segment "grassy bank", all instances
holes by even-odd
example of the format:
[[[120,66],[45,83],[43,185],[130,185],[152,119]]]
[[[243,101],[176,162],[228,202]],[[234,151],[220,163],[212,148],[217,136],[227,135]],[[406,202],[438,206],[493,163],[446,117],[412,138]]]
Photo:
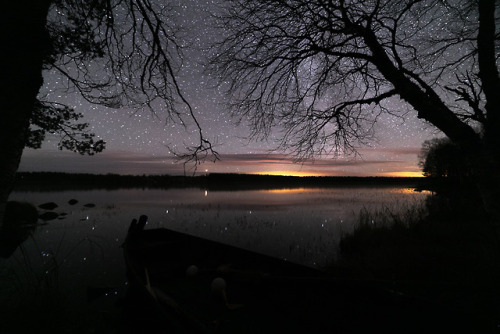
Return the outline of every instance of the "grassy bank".
[[[488,218],[485,213],[478,209],[480,206],[476,198],[469,196],[461,197],[448,194],[437,194],[429,197],[423,205],[415,207],[409,207],[400,214],[394,214],[388,209],[376,212],[361,211],[359,222],[352,234],[346,234],[341,238],[339,264],[351,267],[359,275],[382,279],[448,281],[470,283],[487,280],[495,280],[500,272],[498,245],[493,231],[487,222]]]
[[[339,259],[332,269],[334,273],[357,279],[391,282],[391,286],[400,293],[438,305],[444,309],[454,308],[463,311],[464,317],[481,332],[495,332],[500,322],[500,289],[498,285],[500,278],[500,250],[493,229],[489,226],[487,215],[479,209],[481,207],[477,197],[470,195],[474,192],[461,192],[456,189],[451,189],[429,197],[425,203],[417,207],[409,207],[401,214],[394,214],[387,209],[376,212],[362,211],[358,224],[352,233],[343,235],[339,247]]]

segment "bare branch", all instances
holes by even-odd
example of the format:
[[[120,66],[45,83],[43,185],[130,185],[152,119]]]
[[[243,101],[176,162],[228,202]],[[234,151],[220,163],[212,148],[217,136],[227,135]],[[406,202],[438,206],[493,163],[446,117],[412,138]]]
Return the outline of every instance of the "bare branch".
[[[472,77],[470,73],[466,73],[465,75],[461,76],[457,73],[456,78],[461,85],[456,87],[446,86],[444,88],[453,93],[457,96],[456,101],[463,101],[466,103],[470,110],[463,110],[466,108],[462,108],[462,112],[458,115],[465,120],[470,119],[485,124],[487,121],[485,112],[482,108],[483,99],[482,96],[482,90],[477,77]]]
[[[179,31],[172,17],[172,6],[169,2],[149,0],[88,0],[82,1],[72,0],[62,1],[55,1],[49,19],[48,29],[55,41],[53,54],[46,67],[57,69],[68,81],[68,89],[76,91],[87,101],[113,108],[127,107],[139,110],[146,108],[156,115],[161,112],[166,119],[183,125],[194,124],[198,134],[199,146],[211,150],[212,147],[204,136],[201,127],[191,106],[181,91],[177,78],[182,62],[182,48],[178,38]],[[192,154],[204,151],[192,150]],[[181,111],[187,108],[187,113]]]
[[[447,1],[433,0],[372,0],[355,2],[323,0],[283,0],[235,0],[226,6],[226,11],[219,18],[219,24],[227,34],[215,47],[210,66],[227,88],[231,109],[239,121],[248,120],[252,129],[251,138],[267,138],[277,128],[281,130],[277,148],[288,150],[300,157],[332,152],[356,154],[355,146],[373,138],[373,125],[381,113],[392,112],[379,103],[386,98],[397,95],[411,105],[421,117],[430,122],[455,140],[473,143],[480,138],[455,110],[464,104],[448,104],[443,81],[450,82],[457,70],[474,66],[476,49],[472,40],[478,24],[469,15],[475,15],[474,7],[466,0],[454,0],[452,7]],[[462,98],[458,91],[446,90]]]

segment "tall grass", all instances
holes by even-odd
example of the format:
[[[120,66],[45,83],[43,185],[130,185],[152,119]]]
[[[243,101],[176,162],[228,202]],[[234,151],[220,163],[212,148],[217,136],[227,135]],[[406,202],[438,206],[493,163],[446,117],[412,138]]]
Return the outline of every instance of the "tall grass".
[[[79,314],[77,309],[72,308],[75,304],[71,291],[68,291],[64,273],[67,265],[71,265],[71,258],[78,249],[88,243],[101,247],[94,241],[86,238],[69,247],[65,247],[64,235],[52,250],[44,250],[37,242],[35,236],[30,236],[26,242],[20,245],[18,249],[11,258],[4,260],[0,267],[0,320],[0,333],[92,333],[88,323],[84,323],[86,315]]]
[[[43,332],[57,329],[56,324],[61,323],[61,315],[64,310],[64,300],[60,285],[59,275],[60,271],[60,265],[55,254],[46,253],[39,249],[35,243],[37,249],[36,256],[27,251],[25,245],[20,245],[17,253],[3,264],[2,273],[0,277],[0,284],[2,288],[2,299],[0,303],[0,316],[3,320],[0,327],[3,331],[8,333],[34,331]],[[29,241],[35,241],[31,236]]]
[[[342,235],[339,247],[339,259],[337,265],[349,268],[352,275],[381,279],[412,280],[426,280],[430,281],[472,283],[489,281],[493,282],[500,276],[499,255],[498,247],[493,232],[485,221],[486,217],[471,201],[457,202],[446,196],[431,196],[423,205],[411,206],[397,212],[386,208],[376,211],[361,210],[357,224],[352,233]]]

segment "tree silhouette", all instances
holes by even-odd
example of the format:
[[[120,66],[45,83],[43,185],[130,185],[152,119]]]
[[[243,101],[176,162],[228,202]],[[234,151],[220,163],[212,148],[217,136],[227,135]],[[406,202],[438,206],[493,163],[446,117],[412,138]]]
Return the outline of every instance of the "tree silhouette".
[[[105,142],[101,140],[94,141],[95,135],[88,130],[88,123],[74,123],[83,117],[83,114],[75,112],[75,110],[62,104],[45,102],[38,101],[35,105],[30,123],[30,127],[27,136],[26,147],[37,149],[41,148],[42,143],[44,140],[47,132],[58,135],[60,139],[58,145],[59,149],[67,149],[82,154],[93,155],[103,151],[105,147]]]
[[[191,107],[180,90],[176,77],[181,64],[182,48],[178,38],[178,31],[171,17],[171,7],[166,1],[138,0],[38,0],[29,2],[9,1],[2,4],[0,14],[0,44],[2,48],[2,60],[0,64],[0,103],[2,110],[0,117],[0,222],[4,214],[5,204],[12,187],[23,149],[27,145],[33,147],[38,147],[46,131],[57,132],[62,136],[58,147],[92,155],[104,149],[104,142],[94,140],[94,135],[88,132],[86,123],[74,123],[82,116],[66,106],[56,104],[52,101],[38,100],[37,96],[43,81],[42,70],[55,72],[64,78],[69,92],[76,92],[89,102],[115,108],[126,106],[136,109],[146,108],[156,113],[163,112],[167,119],[186,125],[189,117],[198,130],[198,142],[182,156],[196,162],[208,155],[217,156],[209,141],[205,139]]]
[[[227,33],[217,46],[210,62],[213,71],[219,74],[231,99],[232,111],[242,119],[249,119],[253,137],[266,137],[276,125],[283,129],[279,146],[300,157],[326,153],[356,153],[356,148],[370,139],[373,134],[373,126],[382,113],[403,114],[404,110],[391,108],[391,103],[402,101],[418,116],[438,128],[459,147],[473,164],[473,175],[479,185],[484,203],[496,222],[500,222],[500,184],[498,174],[500,163],[500,82],[498,74],[499,24],[499,2],[491,0],[311,0],[235,0],[224,6],[224,12],[219,18],[219,23]]]
[[[456,181],[460,181],[470,176],[470,167],[463,153],[458,145],[454,144],[447,138],[433,138],[435,139],[425,141],[422,145],[422,150],[419,159],[419,164],[422,169],[424,175],[428,177],[441,178],[448,178]]]

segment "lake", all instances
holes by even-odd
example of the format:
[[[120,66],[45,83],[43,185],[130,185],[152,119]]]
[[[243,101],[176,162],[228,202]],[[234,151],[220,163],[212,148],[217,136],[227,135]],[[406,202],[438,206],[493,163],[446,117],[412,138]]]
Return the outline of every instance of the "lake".
[[[46,286],[55,290],[66,307],[78,312],[83,319],[94,319],[116,312],[116,303],[125,292],[127,283],[121,247],[131,220],[144,213],[150,218],[146,228],[164,227],[242,247],[313,267],[323,267],[335,260],[339,240],[342,234],[352,231],[362,210],[372,211],[386,209],[397,212],[411,205],[421,203],[430,192],[416,192],[413,188],[395,187],[340,187],[336,188],[310,188],[234,191],[211,191],[193,188],[160,190],[152,189],[139,189],[39,192],[13,192],[9,200],[25,201],[37,205],[53,201],[59,205],[54,211],[60,214],[59,218],[39,225],[32,234],[14,253],[11,257],[0,262],[2,273],[2,295],[11,297],[21,290],[29,295],[39,293],[31,290],[35,286]],[[71,205],[67,202],[71,199],[77,199],[78,203]],[[89,320],[84,324],[91,326]]]

